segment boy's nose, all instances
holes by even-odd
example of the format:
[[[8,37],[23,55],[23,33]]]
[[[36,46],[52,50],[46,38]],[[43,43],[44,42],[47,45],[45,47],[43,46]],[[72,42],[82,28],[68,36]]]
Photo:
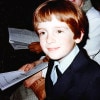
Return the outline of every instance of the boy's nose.
[[[48,44],[49,43],[53,43],[55,40],[53,35],[48,35],[46,40]]]

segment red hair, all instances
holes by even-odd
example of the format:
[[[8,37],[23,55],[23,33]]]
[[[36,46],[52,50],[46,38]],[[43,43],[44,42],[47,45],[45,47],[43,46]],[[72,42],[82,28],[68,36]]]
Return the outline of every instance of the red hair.
[[[51,15],[55,15],[58,20],[62,22],[65,22],[67,25],[68,23],[68,25],[74,34],[74,39],[79,38],[80,38],[81,34],[82,31],[85,35],[85,32],[87,35],[88,29],[88,23],[87,18],[86,16],[80,8],[71,2],[66,0],[49,0],[45,2],[40,5],[35,11],[33,17],[34,17],[33,19],[34,29],[37,30],[38,26],[39,23],[42,22],[53,20],[51,19]]]

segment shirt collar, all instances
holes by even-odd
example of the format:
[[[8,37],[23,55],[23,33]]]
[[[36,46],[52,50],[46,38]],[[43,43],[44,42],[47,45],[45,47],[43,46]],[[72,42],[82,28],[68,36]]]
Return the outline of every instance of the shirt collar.
[[[71,52],[66,56],[58,62],[59,61],[55,61],[54,63],[54,67],[56,65],[58,65],[58,67],[61,72],[61,73],[65,73],[64,72],[69,66],[72,62],[78,53],[79,51],[79,49],[77,45],[75,45]]]

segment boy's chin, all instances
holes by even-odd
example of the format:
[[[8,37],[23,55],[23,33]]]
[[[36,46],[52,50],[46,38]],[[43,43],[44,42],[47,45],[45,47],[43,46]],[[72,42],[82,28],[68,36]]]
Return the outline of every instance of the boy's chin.
[[[50,59],[55,60],[61,59],[56,56],[57,57],[52,56],[54,57],[50,57]]]

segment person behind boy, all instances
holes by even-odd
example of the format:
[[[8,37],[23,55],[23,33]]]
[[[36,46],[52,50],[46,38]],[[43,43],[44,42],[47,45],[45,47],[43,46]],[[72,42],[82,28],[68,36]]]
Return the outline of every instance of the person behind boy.
[[[87,50],[88,54],[90,57],[91,58],[97,62],[98,62],[99,65],[100,63],[100,9],[99,11],[100,5],[100,0],[94,0],[96,1],[92,0],[91,1],[92,7],[88,10],[86,14],[89,22],[89,39],[87,39],[87,42],[84,48]]]
[[[63,0],[50,0],[40,5],[35,11],[33,21],[35,30],[38,34],[40,39],[40,44],[45,54],[50,58],[47,72],[46,77],[45,86],[46,92],[46,96],[45,100],[100,100],[100,67],[95,61],[91,60],[85,52],[84,53],[85,49],[79,48],[77,44],[81,43],[82,40],[87,31],[88,22],[86,17],[82,11],[79,8],[69,1]],[[59,70],[60,70],[61,75],[58,79],[58,76],[55,69],[57,64]]]

